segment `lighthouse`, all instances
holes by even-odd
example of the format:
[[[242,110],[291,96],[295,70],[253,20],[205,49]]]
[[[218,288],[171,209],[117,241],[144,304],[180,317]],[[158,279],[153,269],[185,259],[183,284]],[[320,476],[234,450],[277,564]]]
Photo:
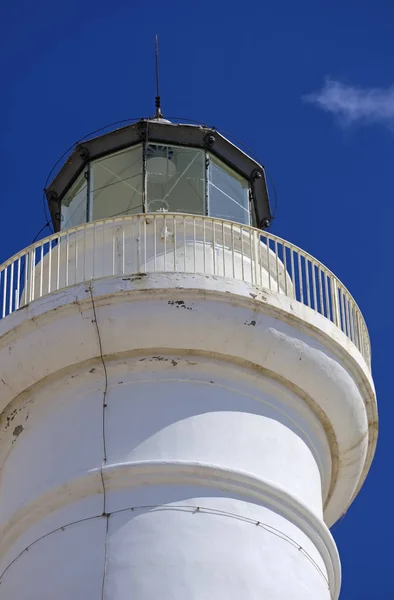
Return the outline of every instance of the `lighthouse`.
[[[271,213],[264,167],[214,128],[167,121],[159,114],[79,143],[45,190],[55,233],[11,256],[0,268],[0,600],[335,600],[340,593],[341,569],[338,553],[329,528],[344,515],[362,486],[371,464],[377,440],[377,411],[367,327],[354,298],[334,274],[308,252],[269,232]]]

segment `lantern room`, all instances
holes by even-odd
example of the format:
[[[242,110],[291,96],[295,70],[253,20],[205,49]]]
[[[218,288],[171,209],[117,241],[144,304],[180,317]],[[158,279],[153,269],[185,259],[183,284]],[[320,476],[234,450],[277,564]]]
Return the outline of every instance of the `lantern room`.
[[[215,129],[187,124],[175,124],[160,117],[149,120],[144,120],[78,144],[66,162],[45,191],[55,231],[63,230],[89,222],[113,217],[162,212],[209,216],[265,229],[272,219],[269,203],[264,167],[242,151]]]

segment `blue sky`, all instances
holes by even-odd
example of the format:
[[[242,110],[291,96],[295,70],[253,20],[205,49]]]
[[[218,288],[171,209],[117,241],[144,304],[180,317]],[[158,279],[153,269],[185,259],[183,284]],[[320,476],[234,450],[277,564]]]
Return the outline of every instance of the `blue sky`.
[[[44,0],[4,0],[0,9],[1,123],[0,147],[1,213],[0,262],[30,243],[45,223],[42,204],[42,189],[51,166],[68,146],[90,131],[117,120],[150,115],[154,110],[154,34],[159,33],[161,50],[161,89],[164,114],[200,120],[232,133],[256,153],[274,178],[278,194],[278,210],[272,231],[306,249],[333,270],[354,295],[366,319],[372,340],[373,368],[380,408],[380,439],[377,454],[365,486],[344,519],[333,528],[343,567],[342,600],[379,600],[394,596],[391,572],[392,537],[394,533],[391,502],[392,484],[385,476],[390,472],[389,460],[393,453],[394,436],[388,434],[394,414],[391,391],[393,316],[389,301],[393,291],[393,249],[394,68],[394,3],[389,0],[339,0],[328,3],[311,0],[250,0],[240,3],[231,0],[111,1],[93,0],[59,2]]]

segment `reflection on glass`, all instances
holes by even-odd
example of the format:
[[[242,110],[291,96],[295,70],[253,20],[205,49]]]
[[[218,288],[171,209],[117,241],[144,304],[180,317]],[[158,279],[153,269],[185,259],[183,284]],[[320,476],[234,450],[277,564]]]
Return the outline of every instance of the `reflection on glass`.
[[[208,181],[209,211],[210,216],[226,219],[249,225],[249,200],[248,181],[230,168],[214,156],[210,155],[209,160],[209,177]]]
[[[130,149],[96,160],[91,164],[90,175],[90,210],[89,220],[94,220],[118,216],[137,214],[143,212],[142,191],[142,153],[141,144]]]
[[[178,212],[205,215],[205,160],[203,151],[189,148],[155,144],[148,144],[146,156],[147,184],[147,212]]]
[[[87,188],[86,171],[81,174],[62,200],[61,209],[61,229],[65,229],[85,223],[87,220]]]
[[[248,180],[238,174],[224,163],[214,156],[201,149],[156,143],[148,143],[146,147],[146,169],[144,178],[143,159],[143,149],[141,144],[129,148],[93,161],[79,177],[62,200],[61,213],[61,228],[66,229],[83,223],[112,217],[133,215],[145,212],[176,212],[200,215],[208,215],[249,225],[251,217],[255,221],[254,213],[250,216]]]

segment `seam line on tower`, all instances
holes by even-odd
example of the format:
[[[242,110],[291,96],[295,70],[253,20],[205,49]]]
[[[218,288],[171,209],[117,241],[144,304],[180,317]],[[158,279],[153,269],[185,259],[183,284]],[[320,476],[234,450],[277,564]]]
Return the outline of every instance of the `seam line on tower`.
[[[223,510],[203,506],[187,505],[180,504],[175,506],[161,505],[145,505],[123,508],[113,511],[106,515],[107,521],[107,527],[106,536],[108,533],[108,520],[111,515],[122,513],[129,511],[152,509],[182,511],[191,511],[192,513],[209,514],[237,519],[260,528],[290,544],[302,553],[303,555],[319,573],[326,583],[330,591],[330,584],[328,579],[319,566],[309,553],[295,540],[292,537],[278,529],[262,521],[255,520],[249,517]],[[0,585],[3,577],[13,564],[26,552],[37,543],[55,533],[66,530],[66,529],[75,525],[96,519],[100,519],[103,515],[96,515],[73,521],[57,528],[41,536],[25,548],[9,563],[0,576]]]
[[[106,524],[104,548],[104,558],[103,573],[101,595],[101,600],[104,600],[105,582],[106,577],[108,538],[109,526],[109,515],[107,512],[106,490],[103,472],[104,467],[107,461],[106,437],[105,424],[105,416],[107,405],[108,377],[107,368],[104,359],[102,341],[97,319],[97,314],[93,294],[93,279],[90,280],[89,289],[91,299],[94,318],[93,321],[94,322],[98,338],[100,357],[103,366],[104,376],[104,386],[102,408],[102,430],[103,452],[103,459],[100,468],[100,475],[103,491],[103,511],[102,515],[106,520]]]

